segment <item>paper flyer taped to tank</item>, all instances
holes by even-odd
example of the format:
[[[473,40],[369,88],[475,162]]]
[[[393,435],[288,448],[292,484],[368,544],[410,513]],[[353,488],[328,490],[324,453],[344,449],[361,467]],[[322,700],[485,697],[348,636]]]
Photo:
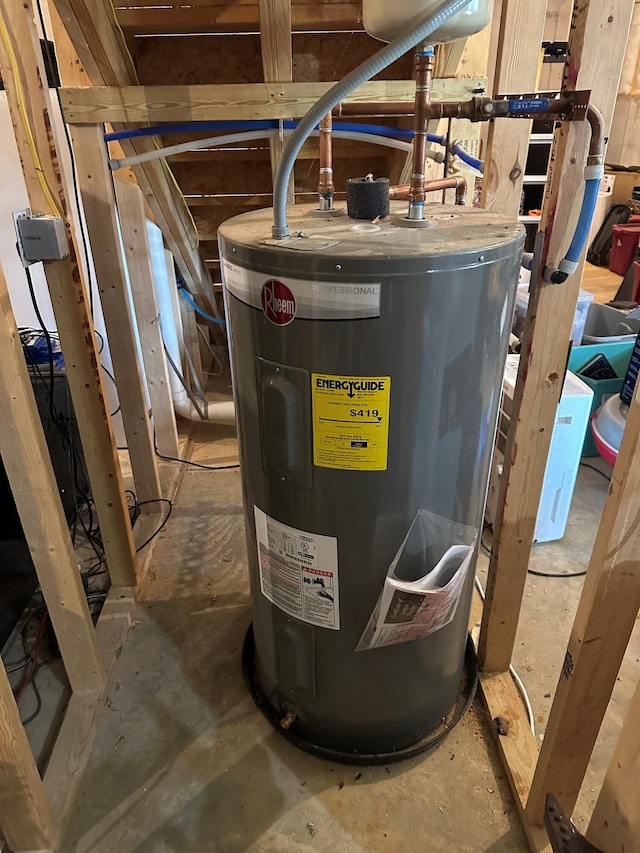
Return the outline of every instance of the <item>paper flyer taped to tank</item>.
[[[420,510],[389,569],[382,592],[357,647],[358,651],[420,639],[441,629],[454,619],[472,561],[477,530]]]

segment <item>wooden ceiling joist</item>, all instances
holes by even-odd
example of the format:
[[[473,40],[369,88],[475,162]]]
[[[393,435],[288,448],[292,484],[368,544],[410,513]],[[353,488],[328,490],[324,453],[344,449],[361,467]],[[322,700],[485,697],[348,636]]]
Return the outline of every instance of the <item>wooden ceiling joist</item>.
[[[155,5],[146,7],[139,3],[131,6],[116,9],[118,22],[127,35],[164,35],[186,33],[258,33],[260,28],[259,4],[222,4],[178,6],[157,6],[157,0]],[[291,29],[295,32],[315,31],[347,31],[362,30],[361,15],[361,4],[357,2],[309,3],[293,5],[291,11]]]
[[[55,6],[93,85],[125,86],[138,84],[137,76],[123,37],[108,0],[54,0]],[[210,279],[197,250],[197,237],[186,204],[173,180],[166,163],[157,160],[134,167],[135,176],[173,254],[188,287],[201,293],[209,304],[208,285]],[[142,153],[153,149],[153,142],[147,139],[122,140],[122,147],[126,155]]]

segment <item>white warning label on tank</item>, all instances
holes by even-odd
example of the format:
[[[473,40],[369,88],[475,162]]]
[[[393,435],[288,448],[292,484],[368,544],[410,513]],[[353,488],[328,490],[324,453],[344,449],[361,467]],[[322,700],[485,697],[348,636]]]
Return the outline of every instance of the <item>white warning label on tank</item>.
[[[272,603],[287,614],[310,624],[335,630],[340,628],[337,548],[337,539],[293,528],[272,518],[254,506],[261,593]]]

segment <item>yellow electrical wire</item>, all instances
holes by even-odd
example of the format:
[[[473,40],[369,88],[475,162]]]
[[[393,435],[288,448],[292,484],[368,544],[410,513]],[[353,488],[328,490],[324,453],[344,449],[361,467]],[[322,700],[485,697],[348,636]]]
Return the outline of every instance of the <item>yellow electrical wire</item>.
[[[127,65],[131,81],[135,85],[138,81],[137,74],[134,63],[127,44],[126,38],[118,20],[113,0],[106,0],[104,5],[111,24],[116,34],[116,37],[120,43],[121,53],[124,58]]]
[[[55,215],[62,218],[62,214],[55,197],[47,183],[42,163],[40,159],[30,123],[18,64],[4,16],[0,10],[0,36],[4,45],[14,80],[18,107],[24,127],[27,141],[31,154],[36,173],[44,194]]]
[[[177,181],[165,157],[161,158],[165,171],[172,182],[180,197],[184,205],[187,214],[193,229],[192,242],[191,240],[193,250],[197,250],[199,244],[199,240],[196,223],[185,198]],[[153,141],[156,148],[160,148],[157,141],[154,136]]]

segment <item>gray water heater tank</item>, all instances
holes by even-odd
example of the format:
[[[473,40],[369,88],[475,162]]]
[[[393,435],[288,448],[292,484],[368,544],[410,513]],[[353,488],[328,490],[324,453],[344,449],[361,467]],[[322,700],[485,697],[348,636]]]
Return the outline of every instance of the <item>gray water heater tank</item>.
[[[266,210],[239,215],[220,226],[219,235],[241,454],[255,649],[251,675],[264,711],[284,724],[302,746],[342,757],[398,753],[437,728],[454,704],[461,685],[475,565],[523,239],[521,224],[484,210],[428,204],[424,227],[408,227],[405,203],[397,203],[383,222],[358,223],[340,211],[320,212],[307,205],[289,209],[290,240],[271,240],[272,211]]]

